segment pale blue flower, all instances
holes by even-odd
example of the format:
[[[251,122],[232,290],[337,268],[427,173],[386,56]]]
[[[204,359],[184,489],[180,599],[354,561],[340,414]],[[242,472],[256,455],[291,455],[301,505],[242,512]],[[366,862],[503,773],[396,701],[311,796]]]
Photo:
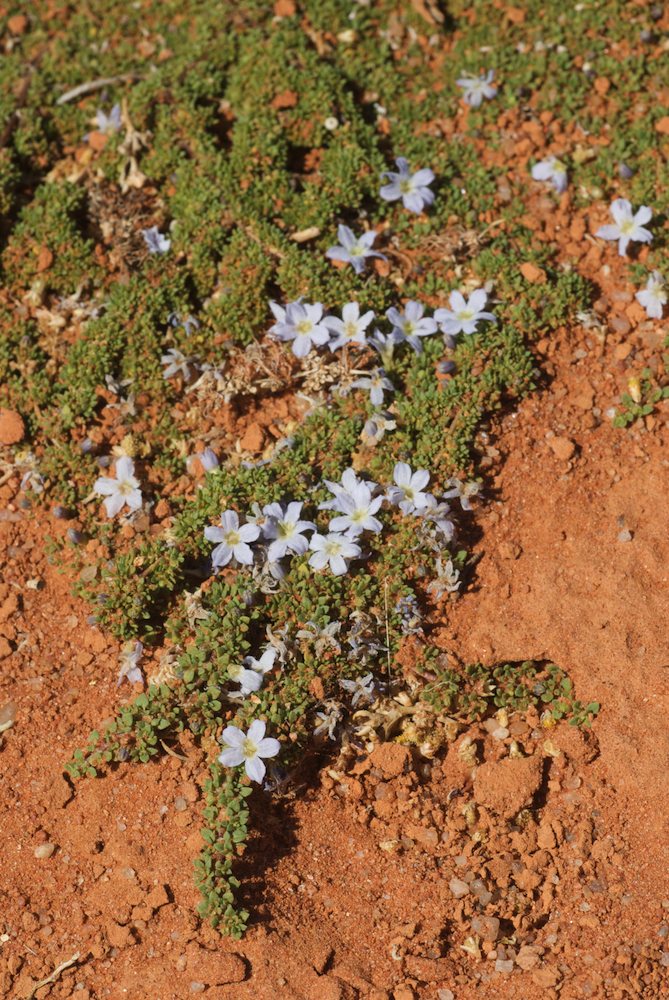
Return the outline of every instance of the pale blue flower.
[[[327,316],[323,322],[336,337],[330,341],[329,347],[332,352],[344,346],[353,345],[357,347],[364,347],[366,343],[366,330],[376,314],[370,310],[360,316],[360,305],[356,302],[349,302],[343,306],[341,319],[334,316]]]
[[[159,253],[164,254],[168,252],[171,246],[171,239],[159,232],[157,225],[152,227],[142,230],[142,234],[149,252],[153,254]]]
[[[493,99],[497,93],[497,88],[491,84],[494,77],[494,70],[489,70],[486,74],[477,77],[469,74],[464,75],[456,81],[457,85],[463,90],[463,99],[469,105],[476,108],[480,106],[484,98],[487,100]]]
[[[429,482],[430,476],[428,470],[420,469],[414,472],[407,463],[399,462],[394,467],[393,476],[394,484],[388,487],[388,500],[405,514],[414,514],[421,513],[435,500],[432,496],[424,491]]]
[[[219,460],[215,452],[210,447],[206,447],[202,453],[198,456],[203,469],[207,472],[211,471],[219,466]]]
[[[392,333],[386,334],[375,328],[367,343],[379,354],[383,367],[391,363],[394,355],[394,349],[397,343],[396,337]]]
[[[609,209],[614,220],[614,224],[605,225],[599,228],[595,235],[606,240],[612,241],[617,240],[619,256],[626,256],[627,248],[630,241],[648,243],[652,242],[652,233],[643,226],[652,219],[652,212],[650,208],[642,205],[634,215],[632,205],[626,198],[614,199]]]
[[[408,342],[418,354],[423,350],[419,338],[430,335],[436,332],[438,328],[437,323],[434,318],[424,317],[424,306],[417,301],[411,300],[406,303],[403,313],[393,307],[387,310],[386,315],[393,328],[392,335],[396,343]]]
[[[484,311],[487,300],[487,293],[482,289],[477,289],[471,293],[467,301],[460,291],[452,291],[449,297],[450,308],[442,308],[435,310],[434,316],[445,334],[452,336],[462,333],[468,335],[476,332],[478,324],[482,321],[496,322],[496,318],[492,313]]]
[[[387,431],[394,430],[397,425],[396,421],[390,413],[385,411],[377,411],[366,421],[360,436],[367,445],[375,445],[381,441]]]
[[[223,732],[221,740],[225,747],[218,759],[221,764],[227,767],[234,767],[244,764],[247,776],[254,782],[262,783],[266,770],[263,759],[272,758],[279,754],[281,747],[278,740],[265,737],[266,725],[263,720],[253,720],[246,734],[236,726],[228,726]]]
[[[143,652],[143,646],[141,642],[137,641],[128,641],[122,648],[119,661],[120,667],[117,679],[117,688],[125,678],[131,684],[143,682],[144,678],[139,662]]]
[[[309,559],[309,565],[316,570],[321,570],[328,566],[333,575],[343,575],[347,572],[349,560],[359,557],[362,553],[360,546],[350,539],[347,535],[330,531],[327,535],[315,534],[311,537],[310,546],[313,553]]]
[[[384,396],[385,392],[394,392],[394,387],[391,381],[387,378],[383,369],[378,368],[367,375],[357,379],[351,383],[353,388],[360,388],[369,391],[370,395],[370,400],[373,406],[382,406],[384,401]]]
[[[662,319],[663,309],[668,300],[666,283],[664,278],[660,272],[655,271],[649,276],[646,287],[635,294],[636,300],[642,305],[645,310],[648,317],[656,319]]]
[[[235,701],[239,695],[244,696],[259,691],[262,685],[263,674],[253,669],[249,669],[238,663],[233,663],[228,665],[227,672],[229,680],[240,685],[239,692],[232,692]]]
[[[389,179],[390,183],[381,187],[379,194],[385,201],[395,201],[401,199],[405,208],[416,213],[421,213],[425,208],[433,203],[435,197],[429,186],[434,179],[434,173],[429,169],[420,169],[411,175],[408,162],[405,158],[400,157],[395,160],[399,172],[385,172],[381,176]]]
[[[545,159],[535,164],[531,170],[531,175],[533,179],[541,181],[550,181],[557,192],[562,193],[567,189],[568,183],[568,176],[566,167],[563,162],[554,156],[550,156]]]
[[[173,312],[168,315],[168,323],[175,328],[182,327],[186,335],[187,336],[191,336],[192,332],[200,328],[200,324],[198,320],[189,314],[184,318],[178,312]]]
[[[453,478],[446,484],[449,488],[443,494],[444,498],[450,499],[456,497],[460,500],[460,503],[463,510],[468,511],[472,510],[471,503],[471,498],[479,495],[481,488],[479,483],[472,481],[465,483],[457,478]]]
[[[224,568],[234,558],[239,564],[250,565],[253,561],[253,553],[248,543],[256,540],[260,534],[260,528],[254,524],[246,524],[240,527],[238,514],[233,510],[227,510],[221,514],[220,526],[207,526],[204,530],[205,538],[209,541],[219,543],[212,552],[211,556],[214,569]]]
[[[351,703],[354,708],[361,702],[369,704],[373,703],[376,699],[374,688],[374,678],[371,672],[354,680],[339,680],[339,684],[351,697]]]
[[[299,502],[290,502],[285,509],[278,503],[274,503],[264,506],[263,511],[265,518],[262,529],[264,537],[270,540],[268,551],[268,558],[272,563],[284,557],[287,553],[302,554],[307,551],[309,544],[303,532],[311,530],[315,532],[316,526],[313,522],[300,519],[303,504]]]
[[[180,351],[174,348],[170,348],[161,358],[161,363],[164,367],[163,376],[166,380],[180,373],[185,382],[190,378],[190,364],[193,362]]]
[[[115,477],[99,477],[94,484],[94,492],[105,497],[104,504],[108,517],[114,517],[126,504],[131,511],[140,509],[142,505],[142,495],[138,480],[134,475],[134,463],[130,457],[124,456],[116,460],[115,471]]]
[[[111,109],[109,116],[101,109],[96,110],[96,116],[97,130],[104,134],[113,134],[120,130],[122,122],[120,105],[116,102]]]
[[[370,257],[375,257],[385,260],[384,254],[371,250],[377,234],[372,230],[363,233],[360,237],[356,237],[350,228],[344,225],[338,225],[338,237],[340,244],[327,250],[326,255],[329,259],[350,263],[353,267],[356,273],[360,274],[364,270],[366,259]]]
[[[434,524],[435,528],[440,531],[446,541],[449,542],[455,537],[455,527],[452,521],[447,515],[450,514],[450,508],[448,504],[442,501],[438,502],[431,494],[426,494],[429,498],[429,504],[418,512],[425,522]]]
[[[340,482],[336,482],[328,480],[323,481],[333,496],[332,500],[322,502],[318,505],[320,510],[327,510],[340,509],[337,505],[339,497],[345,494],[353,496],[356,490],[360,485],[364,485],[372,492],[377,489],[377,484],[369,480],[363,480],[357,476],[355,472],[352,468],[348,468],[343,472]]]
[[[314,345],[323,346],[330,338],[330,333],[323,319],[323,307],[321,303],[310,304],[304,303],[301,299],[287,304],[284,308],[271,300],[270,307],[277,322],[270,329],[270,334],[279,340],[292,343],[292,350],[296,357],[305,357],[311,350]]]
[[[319,724],[314,728],[313,733],[314,737],[327,736],[331,740],[335,739],[337,725],[343,720],[343,712],[341,706],[335,702],[329,701],[324,704],[325,711],[320,711],[315,713],[315,718]]]
[[[330,521],[329,530],[336,532],[344,532],[351,537],[355,537],[364,531],[381,532],[382,524],[375,516],[383,501],[383,496],[373,497],[370,488],[364,483],[358,483],[349,491],[343,491],[336,496],[333,509],[340,512],[340,516],[335,517]]]

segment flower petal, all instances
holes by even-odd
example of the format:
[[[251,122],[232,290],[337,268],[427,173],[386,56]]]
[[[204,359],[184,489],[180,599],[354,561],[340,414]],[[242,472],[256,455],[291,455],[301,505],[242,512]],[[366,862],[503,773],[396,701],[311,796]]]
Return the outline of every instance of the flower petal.
[[[244,756],[240,748],[229,748],[222,751],[218,757],[218,761],[225,766],[230,767],[238,766],[244,762]]]
[[[237,748],[241,748],[245,739],[245,733],[237,727],[233,726],[229,726],[224,729],[221,738],[221,742],[229,747]]]
[[[251,724],[248,731],[247,738],[256,745],[264,738],[266,729],[266,724],[263,720],[255,719]]]
[[[609,224],[602,226],[596,231],[595,235],[600,238],[607,240],[618,240],[620,236],[620,231],[618,225]]]
[[[251,780],[257,783],[262,783],[267,769],[259,756],[255,756],[252,758],[247,758],[245,762],[245,767],[246,773]]]
[[[271,738],[264,738],[257,743],[258,749],[258,756],[264,758],[269,758],[278,755],[281,749],[281,744],[277,739]]]

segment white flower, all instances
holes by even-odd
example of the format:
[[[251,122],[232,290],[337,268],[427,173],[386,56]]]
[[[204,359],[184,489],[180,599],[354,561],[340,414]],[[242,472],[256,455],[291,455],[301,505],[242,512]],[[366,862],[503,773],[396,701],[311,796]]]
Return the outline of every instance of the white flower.
[[[371,672],[366,675],[357,677],[355,680],[340,680],[339,684],[347,693],[351,695],[351,703],[354,708],[361,701],[369,704],[375,700],[374,685],[374,679]]]
[[[296,357],[305,357],[311,350],[313,345],[323,346],[330,338],[330,333],[323,319],[323,307],[321,303],[309,304],[299,300],[287,304],[285,308],[271,301],[270,307],[277,322],[271,327],[269,332],[277,339],[283,341],[292,341],[292,350]]]
[[[379,194],[385,201],[395,201],[401,198],[405,208],[416,213],[421,213],[424,208],[432,204],[434,200],[434,193],[428,188],[434,179],[434,173],[429,169],[422,169],[410,174],[408,161],[401,157],[395,160],[399,172],[384,172],[381,176],[388,179],[392,182],[381,187]]]
[[[450,309],[444,308],[437,309],[434,315],[443,332],[448,335],[455,335],[459,333],[472,334],[476,332],[478,323],[484,320],[495,322],[496,318],[491,312],[483,311],[487,301],[487,293],[482,289],[475,289],[467,301],[460,291],[452,291],[449,297]]]
[[[332,494],[334,499],[320,503],[319,510],[335,509],[340,510],[337,506],[338,498],[344,494],[353,494],[357,487],[363,484],[372,492],[378,485],[368,480],[361,480],[352,468],[348,468],[343,473],[339,483],[328,480],[323,481]]]
[[[400,462],[395,465],[393,474],[394,484],[388,488],[388,500],[393,504],[399,507],[404,514],[421,513],[435,501],[431,494],[423,492],[430,479],[429,471],[422,469],[412,472],[411,467],[406,463]]]
[[[206,472],[211,471],[219,466],[219,460],[215,452],[210,447],[205,447],[204,451],[199,456],[202,467]]]
[[[378,510],[384,500],[382,496],[374,498],[368,486],[364,483],[360,483],[348,491],[340,493],[336,498],[333,507],[342,514],[330,520],[329,531],[344,532],[353,538],[365,530],[377,533],[382,530],[382,524],[374,515]]]
[[[454,593],[460,588],[461,584],[459,571],[450,559],[445,564],[440,557],[436,557],[435,568],[437,572],[437,578],[428,585],[428,592],[432,593],[437,600],[441,599],[445,593]]]
[[[364,270],[366,258],[371,257],[386,259],[384,255],[371,249],[377,234],[372,230],[363,233],[360,237],[356,237],[350,228],[344,225],[338,225],[338,238],[341,244],[327,249],[326,256],[330,259],[350,263],[353,267],[356,273],[360,274]]]
[[[397,422],[389,412],[378,411],[373,413],[371,418],[366,421],[361,434],[361,438],[364,444],[369,446],[373,446],[380,442],[387,431],[395,430]]]
[[[190,367],[191,359],[187,358],[182,352],[174,348],[170,348],[161,358],[161,364],[166,367],[163,373],[163,377],[167,379],[179,373],[186,382],[190,376]]]
[[[341,347],[353,344],[362,348],[366,343],[366,329],[374,318],[374,312],[370,310],[360,316],[360,305],[356,302],[349,302],[342,308],[342,318],[332,317],[326,317],[324,323],[332,333],[336,335],[329,345],[331,351],[335,351]]]
[[[494,70],[489,70],[485,75],[477,77],[466,74],[456,81],[457,85],[464,91],[463,98],[467,104],[473,107],[479,107],[484,97],[489,100],[495,97],[497,93],[497,88],[491,84],[494,77]]]
[[[368,343],[379,355],[383,367],[391,363],[394,355],[394,349],[397,342],[396,337],[393,333],[385,334],[379,330],[375,329],[369,339]]]
[[[334,621],[323,627],[320,627],[315,623],[309,620],[304,627],[298,630],[295,634],[296,639],[306,640],[313,645],[317,657],[322,657],[327,651],[332,650],[338,654],[341,652],[341,646],[336,637],[341,630],[342,625],[341,622]]]
[[[344,575],[348,569],[347,560],[359,557],[362,549],[346,535],[333,532],[329,532],[326,536],[315,534],[311,537],[310,546],[313,552],[309,560],[309,565],[316,570],[324,569],[328,564],[331,571],[334,575]]]
[[[252,656],[247,656],[244,660],[244,664],[262,676],[269,672],[273,669],[277,653],[277,649],[269,645],[261,655],[260,659],[257,659]]]
[[[354,388],[361,388],[369,391],[372,405],[377,406],[383,405],[385,391],[394,392],[394,386],[386,376],[383,369],[379,368],[373,371],[368,375],[355,380],[351,385]]]
[[[451,512],[448,504],[444,502],[437,502],[435,498],[430,494],[426,494],[430,499],[428,506],[419,511],[424,521],[433,523],[438,530],[442,533],[446,541],[451,541],[455,534],[455,528],[453,523],[447,515]]]
[[[260,528],[254,524],[246,524],[240,527],[238,515],[234,510],[227,510],[221,514],[221,526],[207,526],[204,530],[205,537],[208,541],[220,543],[213,550],[211,556],[214,569],[224,568],[234,557],[238,563],[248,565],[253,563],[253,552],[247,543],[256,540],[260,534]]]
[[[251,656],[247,656],[243,661],[243,665],[235,664],[228,666],[228,675],[230,680],[240,684],[240,695],[246,695],[258,691],[261,687],[265,674],[273,669],[276,651],[270,647],[264,652],[259,660]]]
[[[666,305],[668,299],[665,280],[660,272],[654,271],[649,277],[645,288],[636,293],[635,298],[644,308],[648,317],[657,319],[661,319],[664,305]]]
[[[108,116],[102,109],[97,109],[95,119],[97,125],[97,129],[100,133],[107,134],[113,134],[120,130],[122,121],[120,104],[116,103],[112,108]]]
[[[562,193],[566,190],[568,183],[567,169],[563,162],[554,156],[550,156],[545,159],[535,164],[531,170],[531,175],[533,179],[541,181],[550,181],[557,192]]]
[[[106,497],[104,504],[108,517],[114,517],[126,504],[130,510],[137,510],[141,508],[142,498],[139,482],[134,475],[134,464],[131,458],[124,456],[117,460],[115,467],[115,477],[99,477],[94,484],[94,492]]]
[[[281,748],[278,740],[265,737],[266,725],[263,720],[254,720],[249,727],[247,734],[235,726],[227,726],[222,735],[221,741],[226,747],[218,757],[219,762],[226,767],[233,767],[244,764],[247,776],[253,781],[261,784],[266,771],[262,758],[271,758],[277,755]]]
[[[315,717],[319,724],[313,729],[313,735],[317,737],[327,735],[330,740],[334,740],[337,725],[340,723],[343,717],[343,713],[340,705],[335,702],[325,702],[325,711],[316,712]]]
[[[444,498],[451,498],[455,497],[459,498],[462,509],[468,511],[472,510],[470,498],[479,495],[481,487],[479,483],[472,481],[465,483],[456,478],[452,478],[446,485],[452,487],[443,493]]]
[[[168,252],[171,246],[171,240],[160,232],[156,226],[148,228],[141,231],[149,252],[154,254],[157,253],[163,254]]]
[[[206,447],[203,452],[196,453],[188,457],[186,464],[187,471],[192,474],[196,474],[201,470],[208,472],[217,468],[220,464],[216,454],[211,448]]]
[[[124,678],[131,683],[143,682],[143,675],[139,663],[143,650],[143,646],[141,642],[137,641],[128,641],[122,648],[119,663],[120,668],[117,680],[117,687],[121,684]]]
[[[411,300],[406,303],[403,314],[394,307],[387,310],[386,315],[393,327],[392,335],[396,343],[407,342],[413,347],[416,353],[420,353],[422,349],[419,338],[433,334],[438,330],[437,323],[433,318],[423,317],[425,307],[416,301]]]
[[[240,685],[240,694],[244,696],[259,690],[262,685],[263,675],[255,670],[246,668],[240,664],[233,664],[228,666],[228,676],[230,680]]]
[[[302,554],[308,550],[308,541],[303,533],[308,530],[316,530],[314,522],[299,519],[303,504],[299,502],[290,502],[284,510],[280,503],[273,503],[265,506],[262,511],[266,518],[262,529],[264,537],[272,541],[268,549],[268,557],[271,563],[284,557],[287,552]]]
[[[617,240],[619,256],[625,256],[629,242],[634,241],[648,243],[652,241],[652,233],[643,226],[652,219],[652,212],[650,208],[642,205],[634,215],[631,204],[627,199],[619,198],[612,202],[610,209],[615,224],[604,225],[597,230],[596,236],[610,241]]]

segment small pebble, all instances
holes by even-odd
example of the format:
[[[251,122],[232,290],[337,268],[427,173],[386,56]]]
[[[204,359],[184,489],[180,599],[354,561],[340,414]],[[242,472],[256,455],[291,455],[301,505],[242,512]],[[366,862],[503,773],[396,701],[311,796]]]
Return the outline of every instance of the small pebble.
[[[191,993],[203,993],[206,987],[204,983],[196,981],[191,981],[189,989]]]
[[[34,854],[35,858],[42,860],[48,859],[52,856],[56,849],[56,844],[48,842],[35,847]]]
[[[17,709],[15,702],[8,702],[0,708],[0,733],[11,728],[15,722]]]
[[[449,887],[454,897],[458,899],[466,896],[469,892],[469,887],[466,882],[457,878],[452,878],[449,883]]]
[[[471,926],[473,932],[481,937],[486,941],[495,942],[499,934],[500,925],[500,921],[497,917],[479,916],[475,916],[472,920]]]
[[[512,973],[514,966],[513,960],[504,960],[498,959],[495,963],[495,971],[502,973]]]
[[[174,801],[174,807],[176,811],[181,812],[185,811],[188,806],[186,799],[182,796],[177,796]]]
[[[632,540],[633,536],[631,531],[627,529],[623,529],[625,530],[620,531],[618,535],[618,542],[628,542]]]

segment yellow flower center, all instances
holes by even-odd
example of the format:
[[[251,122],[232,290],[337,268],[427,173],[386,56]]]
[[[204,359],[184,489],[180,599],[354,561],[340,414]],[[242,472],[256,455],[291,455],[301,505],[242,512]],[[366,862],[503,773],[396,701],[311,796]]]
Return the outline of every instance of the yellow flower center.
[[[247,737],[243,742],[241,748],[245,758],[251,758],[257,755],[258,749],[257,745],[251,740]]]

